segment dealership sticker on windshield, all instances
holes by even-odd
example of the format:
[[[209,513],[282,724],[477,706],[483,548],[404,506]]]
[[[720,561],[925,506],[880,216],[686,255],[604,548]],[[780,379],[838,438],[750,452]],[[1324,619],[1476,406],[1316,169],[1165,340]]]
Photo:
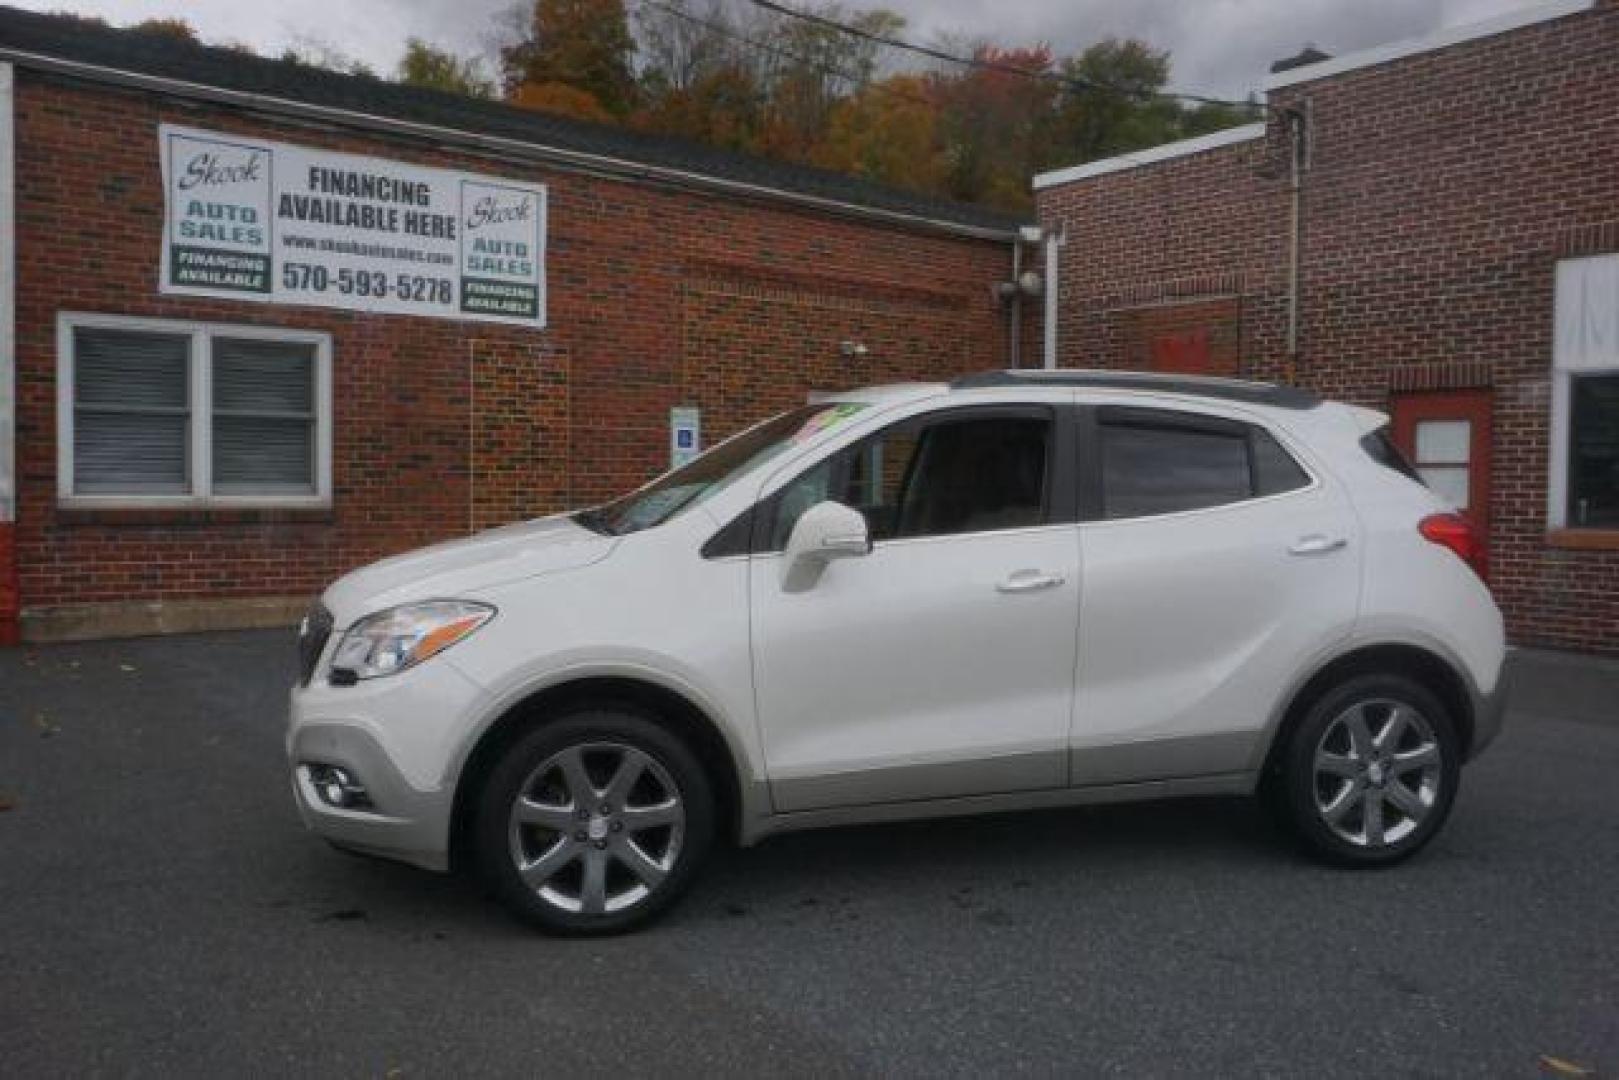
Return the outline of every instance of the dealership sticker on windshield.
[[[814,414],[789,440],[794,444],[801,444],[817,437],[845,423],[867,407],[867,403],[841,403]]]

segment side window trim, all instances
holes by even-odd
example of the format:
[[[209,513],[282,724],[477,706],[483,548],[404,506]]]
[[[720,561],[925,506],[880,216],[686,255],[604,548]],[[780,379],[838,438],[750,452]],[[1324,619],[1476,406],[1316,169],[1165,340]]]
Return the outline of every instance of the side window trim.
[[[860,452],[861,448],[910,423],[924,427],[955,419],[990,419],[998,417],[1024,417],[1045,419],[1051,424],[1051,437],[1048,441],[1044,486],[1045,519],[1038,527],[1076,523],[1077,484],[1074,475],[1076,456],[1074,410],[1066,402],[1005,402],[957,405],[912,414],[892,421],[831,453],[828,457]],[[825,456],[805,466],[741,516],[751,517],[750,555],[780,554],[770,543],[778,502],[799,479],[825,462]],[[878,541],[883,544],[938,537],[915,537]],[[964,533],[959,536],[985,535],[981,533]]]
[[[1178,405],[1146,406],[1078,402],[1074,407],[1079,459],[1077,465],[1077,521],[1082,524],[1123,522],[1220,511],[1312,491],[1321,485],[1317,470],[1274,429],[1257,419],[1241,420],[1225,416],[1201,413]],[[1304,474],[1307,484],[1274,494],[1252,494],[1245,499],[1209,506],[1116,518],[1106,516],[1101,429],[1107,419],[1117,419],[1135,426],[1187,430],[1203,430],[1244,435],[1251,490],[1256,490],[1255,441],[1259,434],[1268,435]]]

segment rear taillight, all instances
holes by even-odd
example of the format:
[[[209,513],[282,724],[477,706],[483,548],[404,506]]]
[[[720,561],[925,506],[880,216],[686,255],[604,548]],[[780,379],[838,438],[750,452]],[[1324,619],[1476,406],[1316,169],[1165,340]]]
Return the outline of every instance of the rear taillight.
[[[1448,548],[1471,567],[1483,581],[1488,581],[1488,561],[1485,541],[1469,520],[1460,514],[1452,513],[1443,513],[1427,516],[1419,523],[1419,532],[1429,541]]]

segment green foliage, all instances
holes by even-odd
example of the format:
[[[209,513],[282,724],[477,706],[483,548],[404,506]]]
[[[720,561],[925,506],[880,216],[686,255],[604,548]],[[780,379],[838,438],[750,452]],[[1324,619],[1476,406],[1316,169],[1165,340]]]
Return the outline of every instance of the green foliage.
[[[437,48],[421,39],[413,37],[407,41],[406,51],[399,63],[396,75],[398,81],[405,84],[481,98],[493,97],[494,84],[484,73],[480,62],[473,58],[462,59],[451,52]]]

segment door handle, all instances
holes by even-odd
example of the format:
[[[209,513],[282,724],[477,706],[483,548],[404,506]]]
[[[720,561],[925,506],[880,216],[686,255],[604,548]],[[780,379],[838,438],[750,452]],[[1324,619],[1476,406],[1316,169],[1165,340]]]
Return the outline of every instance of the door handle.
[[[1313,534],[1299,539],[1288,549],[1290,554],[1303,556],[1327,554],[1342,549],[1347,546],[1347,540],[1343,538],[1332,538],[1319,534]]]
[[[1050,573],[1032,569],[1026,569],[1015,572],[996,585],[997,590],[1002,593],[1023,593],[1053,588],[1064,584],[1065,576],[1059,573]]]

